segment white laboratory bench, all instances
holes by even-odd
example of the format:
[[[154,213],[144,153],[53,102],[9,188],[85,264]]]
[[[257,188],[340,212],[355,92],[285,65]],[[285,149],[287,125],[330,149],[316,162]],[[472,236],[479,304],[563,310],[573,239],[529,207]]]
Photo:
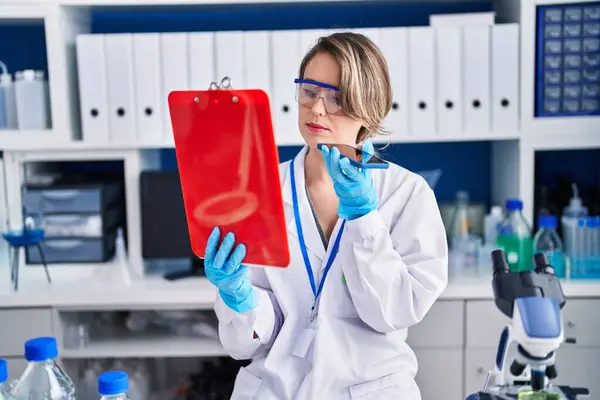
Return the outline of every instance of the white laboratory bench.
[[[0,308],[41,307],[50,307],[62,310],[81,309],[137,309],[144,308],[179,309],[184,308],[211,309],[217,292],[205,278],[195,278],[178,281],[168,281],[158,277],[151,277],[141,280],[133,281],[131,286],[75,282],[64,282],[49,284],[42,280],[31,282],[22,282],[19,291],[15,292],[7,285],[0,288]],[[439,300],[492,300],[493,296],[490,278],[473,278],[451,281]],[[600,298],[600,280],[573,280],[562,282],[563,292],[567,298]]]
[[[507,320],[494,305],[490,278],[473,278],[452,281],[422,322],[409,329],[408,341],[417,355],[419,362],[419,373],[417,378],[422,390],[423,400],[462,399],[483,385],[487,370],[492,367],[501,330]],[[45,335],[56,335],[60,345],[62,336],[61,315],[70,312],[106,311],[117,310],[211,310],[216,294],[215,290],[206,279],[200,278],[171,282],[158,278],[148,278],[126,286],[86,283],[68,283],[24,282],[18,292],[13,292],[5,285],[0,291],[0,357],[7,358],[14,371],[21,371],[23,367],[23,341],[30,337]],[[563,344],[557,355],[558,382],[589,387],[595,394],[600,394],[600,383],[597,378],[600,362],[600,281],[582,281],[562,282],[567,301],[563,311],[566,338],[576,338],[576,344]],[[104,358],[180,358],[226,356],[218,340],[167,336],[126,335],[121,337],[94,339],[84,348],[72,349],[60,348],[60,356],[63,361],[72,362],[83,359]]]

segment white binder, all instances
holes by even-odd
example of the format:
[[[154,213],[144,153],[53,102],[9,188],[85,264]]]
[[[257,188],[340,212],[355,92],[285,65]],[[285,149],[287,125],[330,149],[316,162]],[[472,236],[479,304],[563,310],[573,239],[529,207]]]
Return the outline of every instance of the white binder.
[[[244,78],[245,86],[250,89],[259,89],[264,90],[271,98],[271,64],[270,59],[271,55],[270,48],[270,39],[268,31],[248,31],[244,33],[244,47],[243,51],[244,57]]]
[[[295,30],[270,31],[271,41],[271,64],[273,80],[272,90],[273,94],[273,115],[276,141],[277,145],[294,145],[303,143],[298,128],[298,104],[295,98],[296,85],[294,81],[298,76],[300,62],[303,55],[300,42],[300,32]]]
[[[462,59],[462,31],[460,27],[441,27],[435,28],[436,60],[436,72],[437,96],[436,94],[437,128],[436,130],[439,135],[454,136],[463,132],[462,119],[462,67],[461,63]]]
[[[109,139],[109,125],[106,68],[106,57],[104,47],[104,36],[100,34],[83,34],[76,37],[76,52],[79,93],[83,140],[87,142],[106,143]]]
[[[216,72],[215,49],[215,38],[213,32],[190,32],[188,38],[189,67],[190,79],[190,89],[195,90],[205,90],[209,88],[211,83],[215,81],[219,81],[224,77],[217,77]]]
[[[320,37],[327,36],[331,33],[327,30],[323,29],[308,29],[300,31],[300,36],[301,56],[303,57],[307,54],[310,49],[316,45]],[[298,67],[299,70],[299,64]]]
[[[491,39],[492,78],[492,129],[493,133],[509,134],[517,132],[519,127],[519,25],[515,23],[495,25],[491,27],[492,41]]]
[[[388,27],[386,28],[381,28],[378,36],[380,49],[387,62],[389,71],[393,98],[392,108],[386,117],[383,123],[383,128],[392,136],[378,136],[374,141],[386,143],[397,138],[408,135],[408,29],[404,27]]]
[[[244,80],[245,71],[244,70],[244,32],[240,31],[223,31],[215,33],[216,68],[217,80],[218,82],[225,77],[231,78],[231,83],[234,89],[239,89],[246,88],[246,84]]]
[[[463,82],[464,132],[468,134],[480,135],[489,133],[491,129],[490,56],[490,26],[481,25],[473,26],[463,27]]]
[[[133,50],[135,93],[135,113],[137,129],[137,138],[142,143],[161,143],[164,123],[163,122],[163,107],[161,81],[161,66],[160,37],[158,33],[135,33],[133,36]]]
[[[107,71],[109,115],[110,137],[110,141],[120,143],[122,142],[133,143],[136,139],[137,132],[135,114],[135,85],[133,58],[133,43],[132,34],[110,34],[105,36],[106,67]]]
[[[163,109],[163,139],[166,144],[174,144],[168,101],[168,96],[171,91],[180,90],[189,90],[188,48],[188,37],[187,33],[163,33],[160,35],[161,43],[162,98],[164,106]]]
[[[430,27],[410,27],[408,30],[408,40],[409,48],[408,52],[409,68],[409,102],[410,106],[409,123],[410,133],[412,136],[423,137],[435,135],[435,129],[436,125],[435,120],[436,113],[435,108],[435,62],[434,29]]]

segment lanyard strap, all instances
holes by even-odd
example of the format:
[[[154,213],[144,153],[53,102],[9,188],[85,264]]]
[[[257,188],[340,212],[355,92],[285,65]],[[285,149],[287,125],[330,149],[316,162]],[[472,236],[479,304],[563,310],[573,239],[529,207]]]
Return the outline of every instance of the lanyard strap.
[[[298,197],[296,185],[294,164],[295,162],[295,157],[290,164],[291,185],[295,222],[302,254],[305,265],[315,300],[315,303],[321,293],[326,278],[329,271],[338,252],[341,239],[346,221],[344,220],[341,225],[337,235],[328,260],[321,280],[317,289],[311,264],[309,259],[302,228],[299,210]]]

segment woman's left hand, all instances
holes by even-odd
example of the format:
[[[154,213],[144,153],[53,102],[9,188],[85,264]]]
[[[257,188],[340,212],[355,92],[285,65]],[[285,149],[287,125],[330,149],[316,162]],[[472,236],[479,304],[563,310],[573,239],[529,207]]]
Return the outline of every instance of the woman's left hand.
[[[353,220],[361,217],[376,209],[378,205],[377,193],[373,181],[370,170],[366,169],[359,169],[353,166],[347,157],[342,158],[338,148],[334,147],[330,150],[325,145],[321,149],[325,164],[334,184],[334,189],[339,200],[338,213],[340,218],[348,220]],[[370,157],[374,152],[374,147],[369,139],[362,145],[363,152]],[[368,159],[362,161],[365,163]]]

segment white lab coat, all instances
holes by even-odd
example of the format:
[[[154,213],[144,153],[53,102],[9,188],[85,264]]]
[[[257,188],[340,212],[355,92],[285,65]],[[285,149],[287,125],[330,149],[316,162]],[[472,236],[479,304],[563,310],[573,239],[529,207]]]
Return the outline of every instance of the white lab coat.
[[[379,209],[346,224],[338,254],[329,272],[320,297],[318,311],[318,327],[305,359],[291,354],[294,346],[307,326],[314,298],[300,248],[294,219],[288,161],[280,166],[291,261],[288,268],[252,268],[250,274],[259,299],[259,308],[241,315],[233,311],[217,296],[215,310],[219,320],[220,339],[227,352],[235,359],[253,359],[252,363],[238,372],[231,400],[253,399],[268,400],[343,400],[347,399],[420,400],[420,392],[414,380],[417,369],[417,358],[406,342],[407,328],[420,322],[447,285],[447,245],[445,231],[433,191],[422,177],[392,163],[388,170],[372,170],[379,197]],[[296,183],[303,231],[317,286],[341,223],[337,222],[326,252],[320,237],[305,190],[304,163],[307,146],[295,158]],[[260,339],[253,339],[253,332],[257,333]]]

